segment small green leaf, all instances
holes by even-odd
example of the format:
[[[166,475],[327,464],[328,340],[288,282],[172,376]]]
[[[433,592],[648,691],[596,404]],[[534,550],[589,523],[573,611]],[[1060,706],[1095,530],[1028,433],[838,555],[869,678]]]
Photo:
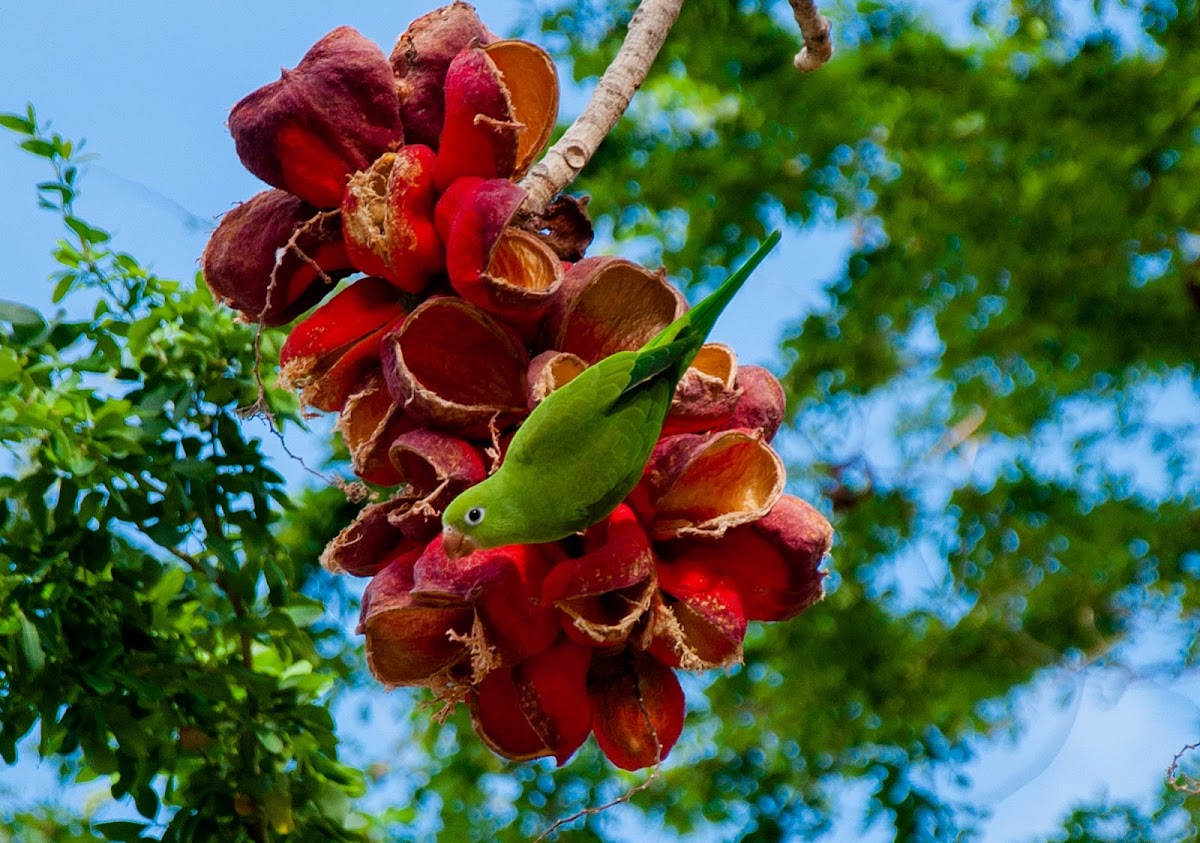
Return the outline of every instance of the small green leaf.
[[[149,602],[167,604],[183,589],[186,578],[186,572],[181,568],[173,568],[166,572],[160,580],[146,593],[146,597]]]
[[[257,736],[260,743],[267,752],[274,755],[278,755],[282,753],[284,749],[284,744],[280,737],[272,732],[258,732]]]
[[[17,616],[21,629],[21,646],[28,666],[32,672],[40,671],[45,665],[45,655],[37,628],[32,624],[24,613],[18,607]]]
[[[0,114],[0,125],[13,131],[28,135],[34,134],[34,125],[30,120],[15,114],[6,114]]]
[[[54,288],[52,294],[52,301],[57,304],[68,294],[77,281],[78,276],[74,273],[66,273],[57,283]]]
[[[20,144],[21,148],[37,156],[47,158],[53,158],[56,153],[55,146],[50,142],[37,138],[30,138]]]
[[[8,322],[18,326],[39,327],[45,324],[43,317],[36,309],[19,303],[0,299],[0,322]]]
[[[64,223],[73,231],[86,243],[94,245],[105,243],[111,239],[110,234],[104,230],[95,228],[78,218],[73,216],[65,216]]]
[[[122,843],[136,843],[144,839],[142,833],[147,825],[128,821],[111,821],[97,824],[93,826],[94,830],[102,834],[106,840],[115,841]]]

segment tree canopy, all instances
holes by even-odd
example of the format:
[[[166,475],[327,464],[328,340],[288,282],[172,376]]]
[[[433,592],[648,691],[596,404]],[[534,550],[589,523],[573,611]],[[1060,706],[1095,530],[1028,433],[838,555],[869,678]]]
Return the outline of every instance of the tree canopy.
[[[1162,677],[1192,675],[1200,604],[1200,387],[1194,359],[1200,344],[1200,55],[1197,5],[1148,3],[1120,33],[1050,2],[978,7],[965,39],[899,5],[859,2],[822,10],[834,20],[839,52],[818,72],[802,76],[789,64],[798,38],[782,3],[689,0],[639,98],[573,186],[620,249],[657,244],[680,282],[706,288],[780,220],[791,233],[839,224],[853,236],[847,260],[812,313],[796,308],[774,364],[790,398],[784,444],[793,490],[820,501],[836,526],[827,599],[793,621],[751,629],[743,667],[713,682],[690,682],[687,730],[670,760],[628,806],[588,817],[560,832],[563,839],[629,839],[629,827],[736,839],[809,839],[830,828],[845,792],[869,793],[861,822],[886,839],[969,839],[987,818],[957,783],[985,738],[1017,731],[1014,700],[1040,678],[1057,671],[1140,670],[1129,651],[1148,624],[1188,639],[1154,660]],[[101,780],[130,805],[129,821],[96,822],[53,804],[4,816],[0,840],[188,840],[529,839],[559,816],[621,796],[636,780],[614,772],[590,744],[566,767],[501,762],[474,738],[463,713],[431,725],[418,697],[381,695],[370,683],[350,623],[357,596],[316,565],[324,544],[358,508],[325,484],[291,494],[235,413],[257,401],[253,331],[216,305],[202,282],[158,279],[76,211],[78,149],[42,127],[33,111],[2,118],[26,150],[51,165],[40,202],[64,220],[54,291],[74,315],[57,319],[13,303],[0,304],[0,440],[11,455],[0,478],[0,753],[11,764],[20,748],[60,763],[64,780]],[[1061,840],[1176,840],[1196,832],[1198,804],[1164,780],[1157,806],[1082,800],[1054,834]],[[635,3],[556,2],[540,22],[544,38],[583,83],[612,61]],[[286,425],[302,423],[295,397],[272,387],[281,335],[266,331],[261,366],[269,407]],[[404,744],[390,760],[354,746],[358,730]]]

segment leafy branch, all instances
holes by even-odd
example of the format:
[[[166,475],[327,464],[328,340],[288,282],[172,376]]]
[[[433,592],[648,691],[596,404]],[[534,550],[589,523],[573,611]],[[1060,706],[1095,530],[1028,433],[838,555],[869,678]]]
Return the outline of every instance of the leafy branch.
[[[342,633],[320,627],[323,605],[303,593],[318,572],[314,556],[291,558],[297,531],[316,530],[318,547],[332,527],[290,518],[288,544],[277,533],[280,510],[292,504],[257,444],[243,434],[235,411],[255,394],[254,372],[245,362],[254,332],[216,304],[203,285],[189,286],[156,277],[131,256],[112,248],[110,234],[77,214],[82,147],[42,126],[32,108],[0,117],[0,125],[18,134],[21,147],[48,162],[54,178],[37,185],[39,205],[61,216],[67,233],[55,248],[54,301],[71,300],[69,313],[48,318],[28,306],[0,301],[0,444],[17,457],[0,471],[0,696],[5,700],[0,753],[11,764],[30,729],[40,726],[39,755],[77,758],[68,768],[80,780],[107,777],[114,800],[129,797],[143,820],[96,823],[89,830],[110,840],[142,840],[156,824],[172,840],[270,840],[303,826],[330,840],[362,839],[349,801],[365,788],[361,774],[337,761],[337,738],[327,709],[337,677],[347,673]],[[268,397],[283,417],[296,417],[295,399],[281,392]],[[205,544],[203,555],[188,550],[198,538]]]

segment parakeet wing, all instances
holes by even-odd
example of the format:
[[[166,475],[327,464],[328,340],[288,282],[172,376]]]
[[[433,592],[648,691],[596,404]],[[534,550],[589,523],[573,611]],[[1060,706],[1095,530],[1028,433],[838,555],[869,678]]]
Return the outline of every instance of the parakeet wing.
[[[520,466],[519,474],[536,482],[540,499],[570,504],[585,521],[595,510],[601,518],[625,493],[641,472],[658,435],[674,384],[667,381],[644,383],[646,388],[629,390],[632,372],[648,372],[637,351],[620,352],[594,364],[565,386],[550,394],[522,425],[505,459]],[[671,353],[654,355],[658,365],[670,365]]]

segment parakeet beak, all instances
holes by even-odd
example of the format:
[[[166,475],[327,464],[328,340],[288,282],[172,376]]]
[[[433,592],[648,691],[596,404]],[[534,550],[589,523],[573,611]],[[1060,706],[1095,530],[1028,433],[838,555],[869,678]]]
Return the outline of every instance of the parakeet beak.
[[[443,531],[443,547],[448,558],[452,560],[468,555],[478,549],[475,543],[466,535],[454,527],[447,525]]]

